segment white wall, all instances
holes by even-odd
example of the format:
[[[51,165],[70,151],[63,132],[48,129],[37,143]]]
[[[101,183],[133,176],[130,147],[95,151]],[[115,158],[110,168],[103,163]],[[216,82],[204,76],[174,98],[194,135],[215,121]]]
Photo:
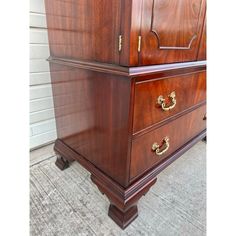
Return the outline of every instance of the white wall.
[[[49,51],[47,30],[46,23],[44,0],[30,0],[30,149],[47,144],[55,140],[57,136],[56,132],[55,119],[53,107],[52,91],[51,86],[51,82],[49,68],[49,64],[46,60],[49,56]]]

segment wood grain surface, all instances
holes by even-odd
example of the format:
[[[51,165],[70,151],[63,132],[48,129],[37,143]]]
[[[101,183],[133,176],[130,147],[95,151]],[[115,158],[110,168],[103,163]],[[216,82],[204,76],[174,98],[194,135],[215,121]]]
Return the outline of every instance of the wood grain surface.
[[[206,0],[188,0],[184,1],[174,0],[163,1],[151,0],[102,0],[98,1],[94,0],[85,0],[77,1],[69,0],[65,1],[59,0],[55,1],[45,0],[49,38],[51,56],[116,64],[124,66],[138,66],[202,60],[198,55],[201,40],[205,40],[202,36],[206,6]],[[119,51],[119,37],[122,36],[121,49]],[[141,37],[140,48],[140,52],[138,48],[140,36]]]
[[[200,103],[205,102],[206,98],[206,72],[199,72],[195,73],[173,77],[158,80],[145,81],[136,83],[135,88],[135,100],[134,111],[133,132],[135,133],[149,126],[157,124],[161,121],[186,110],[187,109],[197,105]],[[173,92],[175,92],[176,106],[172,109],[168,111],[163,111],[161,105],[157,104],[158,97],[162,95],[165,100],[166,106],[170,106],[172,103],[168,96]]]
[[[51,69],[56,122],[58,135],[58,138],[62,140],[70,147],[82,155],[99,168],[122,185],[126,186],[128,183],[129,137],[131,127],[130,122],[131,86],[131,80],[122,76],[102,73],[50,63]]]
[[[206,111],[206,106],[203,106],[173,121],[166,124],[155,130],[141,136],[134,140],[132,144],[131,160],[130,173],[130,178],[132,179],[139,176],[149,169],[156,165],[165,159],[171,156],[171,154],[183,145],[192,138],[202,131],[206,129],[206,122],[204,118]],[[160,146],[165,137],[168,137],[170,146],[167,152],[160,156],[157,156],[153,150],[152,152],[152,146],[156,141]]]
[[[50,0],[45,1],[47,16],[47,21],[51,56],[88,60],[119,64],[118,38],[120,31],[121,1],[113,0],[103,0],[99,1],[95,0],[82,0],[78,1],[70,0],[65,1],[61,0],[54,1]]]
[[[159,1],[155,0],[143,1],[141,32],[142,38],[142,49],[139,58],[140,60],[139,65],[171,63],[176,62],[192,61],[197,60],[198,51],[205,13],[205,0],[185,0],[187,1],[171,0],[166,1],[164,0]]]

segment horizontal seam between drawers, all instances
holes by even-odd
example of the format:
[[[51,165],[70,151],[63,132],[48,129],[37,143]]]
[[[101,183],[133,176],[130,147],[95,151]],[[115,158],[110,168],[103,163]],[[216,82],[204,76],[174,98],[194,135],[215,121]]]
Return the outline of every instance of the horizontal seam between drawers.
[[[178,74],[170,75],[165,75],[167,76],[152,79],[148,79],[142,80],[135,82],[135,85],[137,85],[145,83],[153,82],[169,78],[177,77],[181,77],[186,76],[192,74],[197,74],[206,72],[206,68],[201,69],[203,70],[198,70],[193,72],[193,71]]]
[[[182,111],[182,112],[176,114],[161,121],[145,128],[141,130],[134,133],[133,132],[132,139],[133,140],[134,140],[145,134],[154,130],[180,117],[202,106],[206,104],[206,101],[204,101],[187,109]]]

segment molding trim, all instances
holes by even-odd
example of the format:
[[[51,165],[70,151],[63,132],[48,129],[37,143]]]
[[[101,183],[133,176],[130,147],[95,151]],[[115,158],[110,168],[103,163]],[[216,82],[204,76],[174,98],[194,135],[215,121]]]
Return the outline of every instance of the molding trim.
[[[79,163],[91,173],[91,179],[96,185],[102,194],[104,194],[109,198],[110,204],[108,215],[123,229],[127,227],[138,215],[138,211],[137,204],[140,198],[148,192],[150,188],[154,185],[157,179],[157,175],[189,149],[196,143],[201,140],[206,136],[206,129],[183,146],[152,169],[148,171],[141,176],[136,177],[130,181],[130,185],[128,187],[124,187],[119,184],[101,171],[85,158],[66,145],[62,140],[58,139],[56,140],[54,149],[57,154],[59,158],[56,163],[60,169],[64,169],[68,167],[70,163],[74,160],[78,161]],[[61,162],[60,159],[63,160],[62,165],[58,165],[58,162]]]
[[[51,63],[59,64],[61,65],[74,67],[84,69],[100,72],[112,74],[122,75],[127,76],[129,75],[129,71],[128,67],[124,67],[111,64],[102,63],[98,62],[94,62],[79,60],[75,60],[64,58],[54,57],[50,56],[47,60]]]
[[[78,60],[74,60],[63,58],[54,57],[50,56],[48,59],[49,62],[52,63],[79,68],[105,73],[120,75],[126,77],[135,77],[152,74],[156,73],[160,73],[162,74],[165,72],[170,72],[175,71],[175,73],[179,70],[184,73],[188,73],[193,71],[206,70],[206,61],[197,61],[181,63],[177,63],[160,65],[145,66],[135,67],[124,67],[122,66],[103,63]]]

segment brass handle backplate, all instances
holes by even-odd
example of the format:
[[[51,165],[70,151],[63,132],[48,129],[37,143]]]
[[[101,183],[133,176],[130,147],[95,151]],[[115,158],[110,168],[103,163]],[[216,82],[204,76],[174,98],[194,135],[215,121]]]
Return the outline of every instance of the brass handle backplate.
[[[152,146],[152,151],[155,151],[156,155],[159,156],[163,155],[168,150],[170,146],[169,142],[169,138],[167,137],[166,136],[163,140],[161,145],[158,145],[158,143],[154,143]]]
[[[161,105],[162,109],[162,110],[167,111],[168,111],[172,109],[176,106],[177,102],[175,96],[176,98],[176,95],[174,91],[169,95],[167,96],[170,98],[171,102],[172,103],[168,106],[166,105],[164,97],[161,95],[159,96],[157,100],[157,104]]]

